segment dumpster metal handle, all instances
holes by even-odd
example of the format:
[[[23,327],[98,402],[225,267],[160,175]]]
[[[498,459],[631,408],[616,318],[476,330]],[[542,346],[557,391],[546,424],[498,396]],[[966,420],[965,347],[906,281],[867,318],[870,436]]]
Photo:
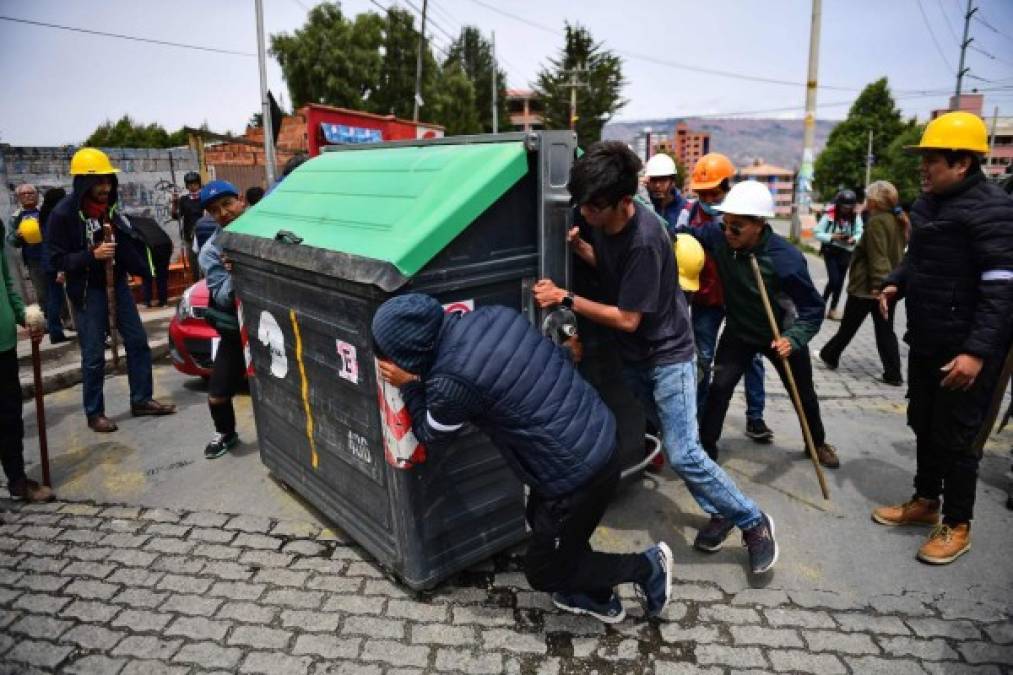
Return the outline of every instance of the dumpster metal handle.
[[[657,437],[650,434],[645,434],[645,438],[655,445],[653,449],[641,462],[622,471],[619,479],[623,480],[645,469],[655,458],[662,450],[662,441]]]
[[[279,230],[274,237],[275,240],[285,244],[297,245],[303,242],[303,238],[292,232],[287,230]]]

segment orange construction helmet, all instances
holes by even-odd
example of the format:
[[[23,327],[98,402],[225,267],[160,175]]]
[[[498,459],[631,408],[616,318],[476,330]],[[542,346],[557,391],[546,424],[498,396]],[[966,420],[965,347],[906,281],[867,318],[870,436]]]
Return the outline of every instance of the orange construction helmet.
[[[690,188],[694,190],[706,190],[718,187],[722,181],[731,179],[737,171],[728,156],[718,153],[708,153],[699,159],[692,170]]]

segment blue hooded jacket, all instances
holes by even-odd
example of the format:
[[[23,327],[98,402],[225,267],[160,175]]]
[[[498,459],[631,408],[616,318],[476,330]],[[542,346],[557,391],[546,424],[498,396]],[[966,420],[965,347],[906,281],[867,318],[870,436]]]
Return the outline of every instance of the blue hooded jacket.
[[[102,176],[92,175],[79,175],[74,178],[73,191],[57,204],[47,222],[45,237],[50,269],[64,271],[66,275],[66,291],[72,302],[79,306],[83,305],[88,286],[106,288],[104,262],[95,259],[91,249],[102,242],[103,236],[100,222],[85,217],[81,204],[84,197]],[[118,244],[115,257],[116,283],[125,282],[127,273],[147,278],[151,276],[151,270],[134,245],[128,240],[139,238],[126,217],[119,212],[117,189],[118,183],[116,175],[109,175],[113,182],[109,198],[109,211]]]
[[[373,320],[373,337],[379,351],[398,366],[423,378],[401,388],[411,416],[415,437],[429,448],[451,441],[467,421],[487,434],[519,478],[538,494],[550,498],[568,494],[590,481],[612,459],[616,444],[616,420],[594,388],[584,380],[570,362],[569,353],[541,335],[519,312],[503,306],[487,306],[465,314],[446,314],[436,299],[418,293],[394,297],[379,308]]]

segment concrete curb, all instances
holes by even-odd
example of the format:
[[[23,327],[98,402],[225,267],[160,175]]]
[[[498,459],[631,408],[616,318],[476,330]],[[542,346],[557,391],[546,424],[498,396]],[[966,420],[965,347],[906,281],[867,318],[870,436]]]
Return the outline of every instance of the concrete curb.
[[[81,366],[79,362],[42,371],[42,388],[45,395],[74,386],[82,381]],[[31,400],[35,394],[35,385],[31,367],[21,371],[22,400]],[[169,339],[167,336],[149,341],[153,362],[166,356],[169,352]],[[106,360],[106,377],[113,375],[111,352],[107,351]],[[125,369],[125,360],[126,356],[124,351],[121,355],[122,365]]]

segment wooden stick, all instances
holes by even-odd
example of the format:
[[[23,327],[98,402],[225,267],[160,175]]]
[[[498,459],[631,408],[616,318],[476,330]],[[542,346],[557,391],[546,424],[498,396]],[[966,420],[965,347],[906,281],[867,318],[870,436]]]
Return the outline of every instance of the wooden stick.
[[[829,500],[830,496],[824,473],[820,465],[807,419],[802,406],[800,397],[790,364],[787,358],[781,357],[782,363],[785,370],[790,394],[801,424],[807,449],[815,470],[823,498]],[[781,336],[777,322],[774,316],[765,284],[755,255],[751,254],[750,259],[752,268],[772,332],[775,340],[780,340]]]
[[[115,257],[105,260],[105,270],[108,322],[111,339],[111,346],[114,370],[118,371],[120,366],[119,357],[119,344],[116,319],[117,315],[115,279]],[[103,243],[116,243],[111,223],[107,222],[103,224]]]
[[[44,403],[44,395],[41,371],[41,362],[40,343],[42,339],[42,334],[33,334],[31,336],[34,382],[37,422],[42,470],[43,484],[48,487],[52,487],[51,483]]]

